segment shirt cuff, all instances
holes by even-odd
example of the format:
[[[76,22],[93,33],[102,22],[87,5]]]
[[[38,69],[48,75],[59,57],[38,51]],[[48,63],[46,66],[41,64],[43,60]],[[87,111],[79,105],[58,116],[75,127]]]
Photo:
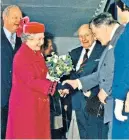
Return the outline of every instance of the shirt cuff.
[[[115,102],[118,102],[118,104],[123,104],[124,101],[123,100],[115,99]]]
[[[78,84],[78,89],[81,90],[82,89],[82,85],[79,79],[76,79]]]

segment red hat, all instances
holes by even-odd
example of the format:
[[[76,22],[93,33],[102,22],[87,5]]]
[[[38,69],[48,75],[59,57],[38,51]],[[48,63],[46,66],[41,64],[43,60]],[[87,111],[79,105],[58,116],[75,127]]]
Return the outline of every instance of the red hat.
[[[27,33],[32,34],[41,33],[45,32],[45,28],[44,24],[43,24],[36,22],[30,22],[29,17],[25,17],[23,18],[22,18],[20,22],[19,27],[17,30],[17,36],[20,37],[21,37],[22,33]]]

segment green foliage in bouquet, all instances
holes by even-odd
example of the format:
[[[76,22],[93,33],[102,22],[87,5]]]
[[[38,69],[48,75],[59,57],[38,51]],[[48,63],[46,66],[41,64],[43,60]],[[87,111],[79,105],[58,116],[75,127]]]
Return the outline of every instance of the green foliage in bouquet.
[[[70,56],[71,55],[64,55],[58,56],[54,53],[52,53],[52,56],[47,58],[47,59],[46,63],[49,70],[49,74],[52,79],[56,79],[60,78],[64,75],[69,75],[70,73],[73,69],[72,60]]]

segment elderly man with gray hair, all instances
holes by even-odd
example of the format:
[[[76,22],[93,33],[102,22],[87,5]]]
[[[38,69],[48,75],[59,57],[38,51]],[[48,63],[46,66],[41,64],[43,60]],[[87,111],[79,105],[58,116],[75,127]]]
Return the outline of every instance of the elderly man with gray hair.
[[[102,45],[106,46],[106,48],[103,53],[100,59],[98,67],[97,72],[94,73],[90,75],[74,80],[68,80],[64,82],[70,84],[74,89],[78,88],[86,92],[87,91],[97,85],[99,85],[100,90],[98,94],[99,99],[104,105],[104,123],[108,123],[109,125],[108,139],[109,138],[111,138],[112,123],[113,105],[112,90],[112,86],[114,71],[114,51],[115,45],[117,41],[124,29],[124,26],[120,26],[112,17],[111,14],[107,13],[102,13],[94,18],[90,23],[90,27],[93,33],[95,38],[100,41]]]
[[[20,20],[22,17],[22,13],[19,7],[15,5],[11,5],[7,7],[6,7],[3,12],[3,28],[1,28],[1,138],[4,139],[5,137],[6,127],[8,112],[8,103],[11,89],[12,83],[12,67],[13,57],[16,52],[20,46],[21,44],[21,39],[16,36],[16,31],[19,25]]]

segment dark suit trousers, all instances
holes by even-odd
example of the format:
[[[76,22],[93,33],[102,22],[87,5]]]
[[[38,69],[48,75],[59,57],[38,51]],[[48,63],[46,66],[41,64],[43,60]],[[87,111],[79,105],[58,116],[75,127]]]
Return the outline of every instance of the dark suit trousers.
[[[108,125],[103,123],[103,117],[99,117],[91,115],[86,112],[86,109],[84,113],[84,111],[80,109],[81,110],[76,110],[76,114],[77,122],[79,130],[81,140],[82,139],[107,139],[108,137]]]
[[[7,122],[8,114],[8,108],[6,105],[5,107],[1,107],[1,139],[5,139],[6,131]]]

